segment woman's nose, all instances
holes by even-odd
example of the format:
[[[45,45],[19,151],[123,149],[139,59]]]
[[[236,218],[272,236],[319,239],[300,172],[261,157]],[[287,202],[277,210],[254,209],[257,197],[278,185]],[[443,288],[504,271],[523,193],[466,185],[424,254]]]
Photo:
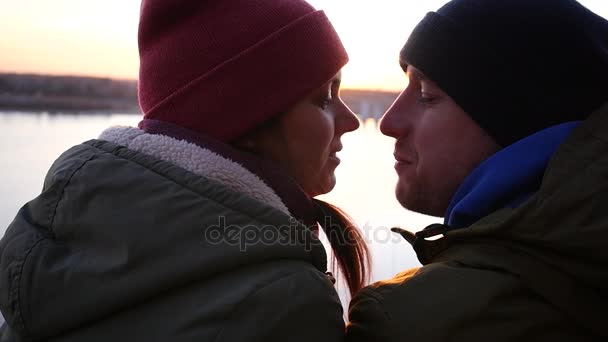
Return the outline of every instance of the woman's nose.
[[[336,116],[336,127],[338,132],[344,133],[353,131],[359,128],[360,124],[359,120],[349,107],[340,99],[339,108],[339,112]]]

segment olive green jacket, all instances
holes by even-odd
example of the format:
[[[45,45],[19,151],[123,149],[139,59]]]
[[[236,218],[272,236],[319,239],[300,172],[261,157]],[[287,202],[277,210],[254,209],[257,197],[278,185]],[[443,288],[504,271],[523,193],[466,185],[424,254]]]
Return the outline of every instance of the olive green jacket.
[[[246,170],[235,171],[235,166],[207,151],[198,151],[196,146],[165,137],[147,135],[132,129],[115,131],[105,136],[119,144],[96,139],[74,147],[62,155],[49,170],[41,195],[23,207],[0,242],[0,307],[7,323],[0,330],[0,341],[173,341],[261,341],[335,342],[343,339],[344,323],[339,298],[325,272],[327,263],[325,251],[311,231],[295,222],[280,205],[272,206],[277,197],[264,202],[255,198],[271,197],[266,186],[258,184],[256,193],[245,194],[235,190],[256,188],[257,179],[244,177]],[[151,148],[150,153],[159,153],[159,157],[140,152],[155,143],[165,146]],[[180,157],[185,167],[176,166],[181,162],[161,160]],[[205,160],[194,162],[203,154]]]
[[[608,341],[608,205],[608,105],[606,105],[579,126],[557,150],[547,169],[539,192],[518,208],[500,210],[480,220],[469,228],[444,231],[444,237],[431,242],[424,238],[428,231],[409,237],[421,261],[425,266],[402,273],[390,280],[374,284],[361,291],[351,302],[346,338],[348,342],[369,341],[493,341]]]

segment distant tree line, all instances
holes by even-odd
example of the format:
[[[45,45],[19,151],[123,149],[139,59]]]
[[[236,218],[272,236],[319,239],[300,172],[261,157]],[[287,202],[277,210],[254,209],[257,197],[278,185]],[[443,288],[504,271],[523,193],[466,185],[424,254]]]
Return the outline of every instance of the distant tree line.
[[[137,82],[133,80],[119,80],[107,78],[68,76],[58,76],[27,74],[0,74],[0,110],[55,111],[85,112],[96,111],[106,111],[139,112],[137,97]],[[340,92],[343,99],[362,119],[372,118],[379,119],[382,114],[390,105],[397,95],[396,93],[367,90],[355,90],[345,89]]]
[[[351,109],[354,112],[363,120],[370,118],[379,120],[382,115],[390,106],[399,94],[396,92],[368,90],[348,89],[344,89],[339,93],[342,99]]]
[[[0,109],[9,110],[58,111],[115,111],[134,112],[138,111],[137,100],[137,86],[136,81],[126,80],[116,80],[108,78],[103,78],[68,76],[57,76],[26,74],[0,74]]]
[[[101,98],[126,99],[137,99],[137,86],[136,81],[124,80],[116,80],[108,78],[77,77],[73,76],[54,76],[27,74],[0,74],[0,93],[4,93],[35,96],[39,95],[54,96],[84,97]]]

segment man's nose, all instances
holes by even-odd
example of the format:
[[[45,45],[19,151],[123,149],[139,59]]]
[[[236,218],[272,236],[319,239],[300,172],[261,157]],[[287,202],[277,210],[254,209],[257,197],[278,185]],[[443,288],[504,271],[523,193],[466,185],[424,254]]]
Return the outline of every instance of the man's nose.
[[[380,121],[380,130],[384,135],[395,138],[402,136],[407,133],[408,121],[406,111],[406,100],[404,92],[402,92],[395,101],[383,115]]]

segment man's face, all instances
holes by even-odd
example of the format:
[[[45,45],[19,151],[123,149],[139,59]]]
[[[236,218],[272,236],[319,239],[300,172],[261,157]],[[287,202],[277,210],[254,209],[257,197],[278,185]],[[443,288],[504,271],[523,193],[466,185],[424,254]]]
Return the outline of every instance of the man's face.
[[[410,65],[406,73],[409,79],[409,83],[383,117],[379,127],[382,133],[396,139],[394,154],[396,160],[395,167],[399,178],[396,188],[396,197],[405,208],[431,216],[443,216],[452,197],[466,176],[481,162],[501,149],[448,95],[419,71]]]

